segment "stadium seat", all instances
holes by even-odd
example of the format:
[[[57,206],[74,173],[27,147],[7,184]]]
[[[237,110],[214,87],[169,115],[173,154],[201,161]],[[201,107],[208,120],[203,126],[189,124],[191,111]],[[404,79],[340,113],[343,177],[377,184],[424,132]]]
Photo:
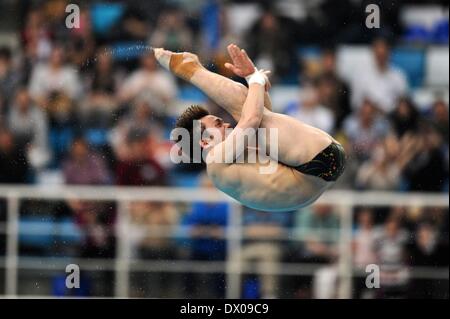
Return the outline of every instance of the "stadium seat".
[[[109,31],[111,27],[119,21],[123,15],[125,10],[124,4],[120,3],[103,3],[99,2],[92,5],[90,9],[90,14],[92,19],[93,29],[95,33],[100,34],[105,34]]]
[[[433,47],[428,49],[426,59],[426,78],[425,85],[433,87],[440,87],[444,88],[449,86],[449,51],[448,47]]]
[[[391,58],[392,64],[396,66],[404,71],[408,79],[408,81],[411,87],[414,88],[422,86],[424,78],[425,55],[422,49],[406,48],[397,48],[393,50]]]
[[[50,247],[57,241],[63,241],[67,244],[76,244],[81,242],[82,236],[80,231],[74,222],[72,218],[66,218],[62,220],[56,221],[51,217],[46,216],[30,217],[21,217],[19,224],[19,236],[20,244],[46,250]]]
[[[425,111],[429,109],[429,108],[436,99],[436,98],[443,99],[448,105],[449,101],[449,90],[444,88],[436,90],[431,88],[420,88],[412,91],[412,98],[414,102],[421,111]]]
[[[438,21],[434,27],[432,31],[433,42],[439,44],[447,44],[448,46],[449,40],[449,23],[448,19],[443,19],[445,20]]]

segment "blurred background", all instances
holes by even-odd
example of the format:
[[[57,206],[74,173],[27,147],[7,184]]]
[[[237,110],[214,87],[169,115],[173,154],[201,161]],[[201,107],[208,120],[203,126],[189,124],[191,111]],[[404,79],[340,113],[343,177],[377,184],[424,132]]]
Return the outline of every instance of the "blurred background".
[[[448,206],[449,132],[449,9],[447,1],[305,0],[257,1],[186,0],[170,1],[69,1],[80,6],[80,28],[65,27],[67,0],[1,0],[0,5],[0,297],[38,297],[247,298],[448,298],[449,232]],[[273,70],[271,94],[275,111],[285,113],[334,135],[345,147],[350,159],[346,170],[336,186],[313,206],[287,213],[266,213],[245,208],[217,193],[206,176],[202,165],[175,165],[169,160],[170,132],[176,118],[184,108],[194,103],[203,105],[219,116],[233,120],[197,89],[160,68],[153,57],[150,47],[196,52],[208,69],[232,78],[223,65],[227,60],[226,47],[231,41],[245,48],[258,67]],[[80,289],[68,289],[65,284],[67,264],[78,264],[81,272]],[[367,29],[365,8],[372,3],[380,5],[380,29]],[[372,264],[380,266],[380,289],[366,287],[366,266]]]

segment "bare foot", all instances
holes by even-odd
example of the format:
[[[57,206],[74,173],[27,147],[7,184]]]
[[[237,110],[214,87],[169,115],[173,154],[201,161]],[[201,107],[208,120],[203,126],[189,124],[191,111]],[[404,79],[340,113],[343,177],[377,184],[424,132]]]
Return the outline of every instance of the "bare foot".
[[[176,75],[188,81],[189,81],[196,71],[203,68],[199,60],[197,55],[187,52],[180,53],[176,53],[160,48],[154,49],[155,58],[162,66]]]

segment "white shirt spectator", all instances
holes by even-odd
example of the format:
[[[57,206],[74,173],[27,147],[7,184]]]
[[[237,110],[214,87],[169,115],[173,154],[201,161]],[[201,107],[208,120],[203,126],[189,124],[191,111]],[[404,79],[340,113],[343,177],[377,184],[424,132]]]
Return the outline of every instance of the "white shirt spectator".
[[[177,93],[177,87],[174,78],[166,72],[160,70],[150,71],[143,69],[139,69],[131,74],[128,78],[126,78],[120,90],[120,95],[123,100],[128,100],[139,97],[145,98],[147,95],[150,100],[151,105],[155,108],[155,111],[161,111],[165,109],[164,106],[173,101]]]
[[[351,87],[352,96],[351,99],[353,108],[356,109],[361,105],[364,99],[369,99],[379,107],[383,111],[387,113],[393,111],[399,98],[407,93],[408,87],[407,81],[405,76],[401,70],[393,67],[390,67],[385,70],[381,70],[374,66],[370,66],[361,74],[356,75],[352,80]]]
[[[33,70],[29,87],[29,91],[31,96],[36,99],[45,97],[53,91],[61,91],[68,95],[71,99],[75,99],[79,97],[81,92],[81,83],[76,70],[69,66],[62,66],[58,69],[52,68],[47,64],[38,64]]]
[[[320,104],[309,99],[299,102],[290,102],[284,110],[284,113],[293,117],[304,123],[320,129],[328,133],[332,133],[334,126],[334,116],[331,110]]]

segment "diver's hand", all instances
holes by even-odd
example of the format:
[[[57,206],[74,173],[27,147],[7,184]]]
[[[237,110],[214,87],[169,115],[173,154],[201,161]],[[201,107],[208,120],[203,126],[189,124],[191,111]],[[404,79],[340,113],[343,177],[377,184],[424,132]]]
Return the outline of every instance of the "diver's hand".
[[[244,78],[254,73],[256,68],[252,61],[248,56],[244,49],[240,49],[236,44],[230,44],[227,48],[229,54],[232,60],[232,64],[230,63],[225,63],[225,67],[231,71],[236,75]]]

